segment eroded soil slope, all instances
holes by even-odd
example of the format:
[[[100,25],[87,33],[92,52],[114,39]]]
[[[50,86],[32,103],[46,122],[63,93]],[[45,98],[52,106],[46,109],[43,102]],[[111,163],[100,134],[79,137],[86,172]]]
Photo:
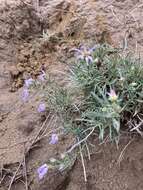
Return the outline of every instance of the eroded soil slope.
[[[73,56],[69,50],[74,47],[82,43],[91,44],[108,42],[114,46],[124,48],[125,52],[131,51],[137,55],[143,56],[143,6],[142,1],[136,0],[75,0],[57,0],[21,1],[17,0],[13,1],[0,0],[0,5],[0,165],[1,169],[0,190],[8,189],[11,179],[19,164],[24,157],[26,151],[31,148],[30,153],[26,156],[27,176],[29,189],[36,190],[78,190],[82,189],[105,190],[143,190],[143,148],[142,150],[143,142],[141,138],[133,139],[124,153],[120,167],[118,162],[121,152],[130,140],[126,135],[118,150],[115,146],[107,143],[104,147],[100,146],[95,147],[91,160],[86,159],[86,164],[88,183],[84,183],[82,166],[80,160],[76,161],[74,166],[63,174],[56,171],[50,171],[45,180],[39,183],[36,171],[38,167],[52,157],[56,157],[70,147],[71,143],[74,141],[73,137],[66,136],[60,139],[59,144],[53,147],[48,145],[48,137],[37,143],[32,146],[33,139],[38,135],[42,125],[45,120],[44,116],[41,117],[37,112],[37,106],[39,102],[35,96],[36,92],[32,95],[29,102],[25,103],[21,102],[21,95],[24,79],[31,77],[36,78],[42,69],[51,74],[58,80],[65,84],[65,79],[61,72],[67,68],[66,64],[70,58],[71,62]],[[25,166],[21,166],[11,189],[20,190],[25,189],[26,176],[24,173]],[[47,124],[44,132],[47,134],[56,126],[60,127],[57,118],[50,115],[51,126]],[[48,36],[41,36],[47,31]]]

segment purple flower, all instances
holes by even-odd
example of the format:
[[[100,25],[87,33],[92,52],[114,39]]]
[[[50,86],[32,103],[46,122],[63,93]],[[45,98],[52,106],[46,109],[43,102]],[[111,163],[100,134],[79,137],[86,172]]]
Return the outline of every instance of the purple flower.
[[[27,88],[24,88],[22,94],[22,99],[25,103],[27,101],[29,96],[29,92]]]
[[[111,89],[110,92],[109,94],[108,92],[109,98],[109,99],[111,102],[115,102],[118,98],[117,94],[116,94],[115,90]]]
[[[38,106],[38,110],[39,114],[40,112],[44,112],[46,109],[46,107],[44,103],[42,103]]]
[[[93,59],[92,54],[95,49],[96,48],[87,48],[83,46],[82,47],[78,49],[74,49],[77,53],[77,58],[81,60],[85,60],[87,64],[88,65],[92,63],[93,61]]]
[[[46,74],[42,69],[42,74],[41,74],[38,76],[39,80],[44,81],[45,79]]]
[[[93,60],[92,56],[87,56],[86,55],[85,60],[88,65],[92,63],[93,61]]]
[[[47,174],[48,170],[48,165],[47,164],[43,164],[42,166],[38,168],[37,172],[38,174],[39,180],[43,179],[43,177]]]
[[[31,85],[32,85],[34,81],[34,79],[30,78],[26,80],[25,81],[25,85],[28,89],[30,86]]]
[[[51,139],[49,144],[57,144],[58,140],[58,135],[56,134],[52,134]]]

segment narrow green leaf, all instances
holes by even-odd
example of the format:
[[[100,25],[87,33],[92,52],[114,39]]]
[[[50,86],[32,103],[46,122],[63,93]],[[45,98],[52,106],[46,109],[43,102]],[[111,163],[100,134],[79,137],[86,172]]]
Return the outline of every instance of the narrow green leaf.
[[[120,130],[120,122],[118,120],[114,119],[113,120],[113,126],[117,132],[118,134]]]

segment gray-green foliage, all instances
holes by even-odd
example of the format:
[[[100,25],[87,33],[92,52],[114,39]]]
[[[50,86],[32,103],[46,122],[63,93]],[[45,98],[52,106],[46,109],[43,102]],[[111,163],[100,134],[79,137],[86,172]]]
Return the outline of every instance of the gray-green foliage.
[[[92,63],[88,64],[83,60],[78,61],[73,65],[71,67],[71,73],[69,76],[74,84],[80,95],[83,95],[79,98],[78,96],[73,98],[68,90],[60,88],[58,88],[47,94],[47,99],[49,103],[60,115],[66,128],[67,129],[75,134],[81,139],[87,135],[87,131],[94,128],[99,133],[99,137],[102,141],[107,133],[109,135],[111,140],[119,137],[121,125],[126,125],[129,120],[133,118],[135,113],[139,114],[137,115],[143,114],[143,66],[138,59],[136,60],[130,57],[124,57],[116,50],[106,45],[104,45],[96,48],[92,55],[93,59]],[[114,90],[117,95],[117,100],[113,101],[109,100],[109,94],[110,90]],[[80,99],[79,100],[77,105],[76,99]]]

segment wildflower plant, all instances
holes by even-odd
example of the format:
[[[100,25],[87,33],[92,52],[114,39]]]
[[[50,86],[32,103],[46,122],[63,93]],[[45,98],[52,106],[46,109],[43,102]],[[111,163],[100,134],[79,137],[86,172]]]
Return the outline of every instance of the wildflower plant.
[[[143,125],[143,65],[140,61],[129,56],[122,56],[120,51],[107,45],[100,45],[93,48],[80,47],[79,49],[73,49],[76,53],[76,62],[69,66],[69,79],[71,80],[71,84],[70,88],[62,87],[59,83],[47,78],[45,72],[42,71],[41,75],[38,76],[37,82],[34,82],[35,87],[39,88],[42,93],[42,99],[37,110],[40,113],[48,109],[59,118],[63,127],[63,134],[72,133],[76,140],[75,144],[68,150],[66,150],[61,159],[51,158],[48,166],[46,165],[42,166],[38,169],[39,179],[42,179],[49,169],[54,167],[61,171],[62,171],[71,165],[70,153],[79,146],[81,154],[81,148],[84,147],[88,148],[87,141],[95,132],[98,136],[100,141],[103,141],[106,136],[108,135],[111,141],[118,143],[120,138],[122,129],[130,131],[136,130],[140,134],[142,134]],[[29,95],[29,86],[33,85],[33,81],[30,79],[24,83],[25,85],[22,98],[26,101]],[[59,135],[53,132],[49,141],[49,145],[53,146],[59,142]]]
[[[118,51],[107,45],[103,45],[96,48],[92,56],[92,64],[87,64],[84,60],[79,61],[73,66],[71,70],[73,83],[83,92],[85,101],[83,110],[81,116],[81,121],[86,123],[87,127],[94,127],[99,129],[99,136],[102,141],[105,134],[107,134],[107,130],[109,131],[109,135],[111,140],[119,137],[120,131],[120,125],[125,126],[127,125],[129,120],[134,117],[135,111],[138,115],[142,116],[143,100],[143,66],[138,59],[136,60],[130,57],[122,57]]]
[[[39,112],[43,111],[47,107],[59,116],[62,122],[65,131],[70,132],[81,140],[85,138],[88,133],[94,129],[99,135],[99,139],[103,140],[108,133],[111,140],[115,140],[119,139],[121,128],[123,126],[128,126],[129,130],[128,121],[133,119],[135,112],[138,116],[142,117],[143,99],[143,67],[139,60],[136,60],[130,57],[122,57],[119,51],[107,45],[99,45],[92,48],[87,48],[83,46],[78,49],[74,49],[77,61],[72,65],[70,65],[70,72],[69,77],[72,81],[74,88],[67,89],[66,87],[62,87],[57,83],[49,81],[43,89],[44,99],[44,104],[39,105]],[[42,72],[42,77],[45,77],[45,73]],[[78,91],[76,97],[74,93]]]

